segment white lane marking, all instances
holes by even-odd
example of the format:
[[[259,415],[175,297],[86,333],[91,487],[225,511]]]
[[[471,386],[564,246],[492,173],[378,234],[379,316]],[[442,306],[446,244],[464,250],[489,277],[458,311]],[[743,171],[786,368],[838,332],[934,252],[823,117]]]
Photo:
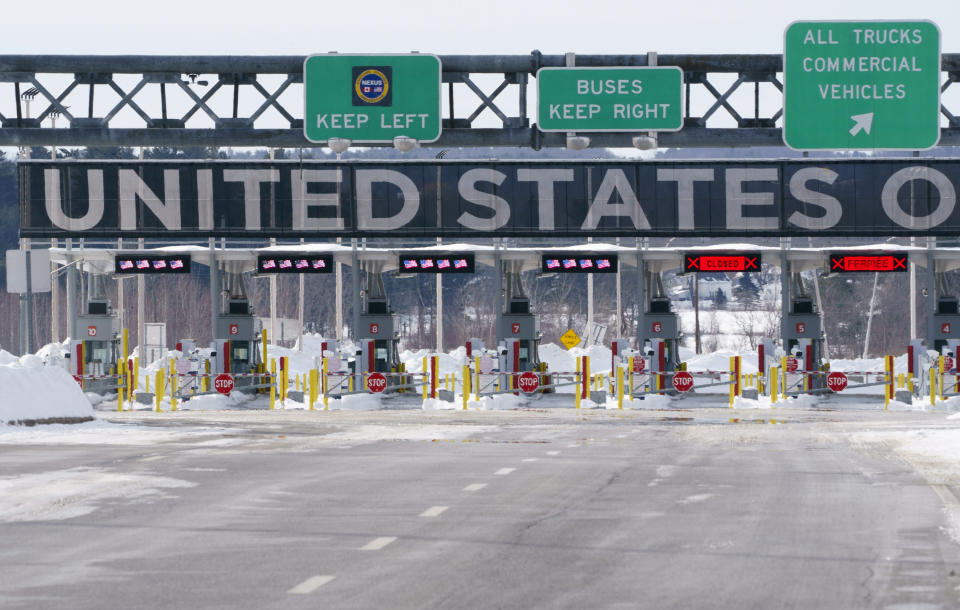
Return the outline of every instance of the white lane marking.
[[[484,483],[475,483],[467,486],[462,490],[465,491],[472,492],[481,490],[488,485]]]
[[[359,549],[364,551],[371,550],[379,550],[385,547],[393,542],[398,539],[395,537],[379,537],[374,539]]]
[[[449,508],[448,506],[434,506],[429,508],[419,515],[421,517],[437,517]]]
[[[318,575],[308,579],[287,591],[288,594],[307,594],[311,593],[320,587],[334,580],[336,576],[328,575]]]
[[[525,462],[533,462],[538,461],[538,458],[526,458],[521,461]]]
[[[580,446],[577,444],[572,444],[567,446],[569,447],[567,448],[576,448]]]
[[[516,468],[512,468],[508,467],[506,468],[502,468],[495,472],[494,474],[499,476],[503,476],[508,475],[516,470]]]
[[[678,504],[687,504],[698,503],[706,500],[714,496],[713,494],[707,493],[699,494],[692,495],[680,500],[676,500]]]
[[[145,457],[140,459],[140,461],[144,462],[148,462],[161,460],[164,459],[165,455],[154,455],[152,456]]]
[[[549,451],[545,453],[550,456],[556,456],[560,454],[560,451]]]

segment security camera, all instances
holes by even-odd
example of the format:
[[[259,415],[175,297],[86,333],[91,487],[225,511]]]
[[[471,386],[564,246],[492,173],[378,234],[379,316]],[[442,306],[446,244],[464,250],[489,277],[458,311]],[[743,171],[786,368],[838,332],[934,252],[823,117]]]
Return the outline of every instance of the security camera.
[[[566,138],[566,146],[568,149],[577,151],[587,149],[590,145],[590,138],[585,136],[578,136],[574,134],[568,134]]]
[[[339,154],[344,152],[350,148],[351,144],[351,140],[344,138],[333,137],[328,140],[328,148],[335,153]]]
[[[405,136],[398,136],[393,139],[393,146],[401,152],[405,153],[419,147],[419,142],[415,139]]]
[[[633,146],[639,150],[652,150],[658,148],[658,142],[655,135],[639,135],[632,138]]]

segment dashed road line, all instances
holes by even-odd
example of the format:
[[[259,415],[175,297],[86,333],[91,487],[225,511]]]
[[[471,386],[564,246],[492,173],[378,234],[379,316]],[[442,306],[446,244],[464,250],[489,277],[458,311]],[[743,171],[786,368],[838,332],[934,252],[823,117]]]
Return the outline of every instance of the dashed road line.
[[[288,594],[308,594],[325,585],[334,580],[336,576],[328,575],[318,575],[310,578],[287,591]]]
[[[525,458],[521,461],[526,462],[534,462],[538,461],[539,458]]]
[[[508,475],[515,471],[516,469],[517,468],[505,467],[507,468],[502,468],[495,472],[494,474],[499,476],[503,476]]]
[[[374,539],[359,549],[360,550],[365,551],[380,550],[398,539],[395,537],[379,537]]]
[[[429,508],[419,515],[421,517],[437,517],[449,508],[448,506],[434,506]]]
[[[475,483],[467,486],[463,488],[463,492],[464,491],[472,492],[481,490],[488,485],[484,483]]]
[[[550,456],[556,456],[560,454],[560,451],[549,451],[545,453]]]

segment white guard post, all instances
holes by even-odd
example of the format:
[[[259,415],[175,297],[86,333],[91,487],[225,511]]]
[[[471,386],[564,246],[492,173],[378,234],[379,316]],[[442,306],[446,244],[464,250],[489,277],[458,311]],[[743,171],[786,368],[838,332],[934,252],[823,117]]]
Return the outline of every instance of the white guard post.
[[[611,379],[615,379],[617,365],[625,364],[630,356],[631,344],[631,339],[619,338],[611,341]]]
[[[360,360],[357,367],[356,375],[362,375],[366,373],[373,372],[375,369],[375,353],[374,340],[362,340],[360,343],[361,347],[360,356]]]
[[[484,340],[477,338],[471,338],[467,340],[465,345],[466,349],[466,356],[468,360],[480,356],[485,347]]]
[[[758,376],[768,384],[770,369],[771,365],[776,365],[776,346],[774,340],[769,338],[762,338],[758,344]]]

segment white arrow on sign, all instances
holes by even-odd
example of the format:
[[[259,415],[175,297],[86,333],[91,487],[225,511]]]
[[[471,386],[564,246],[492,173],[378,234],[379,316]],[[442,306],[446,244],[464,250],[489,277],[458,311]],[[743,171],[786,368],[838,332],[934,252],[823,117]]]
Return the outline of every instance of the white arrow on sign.
[[[870,133],[874,113],[872,112],[856,115],[852,115],[850,118],[855,121],[855,125],[849,130],[850,136],[856,136],[862,129],[868,136]]]

